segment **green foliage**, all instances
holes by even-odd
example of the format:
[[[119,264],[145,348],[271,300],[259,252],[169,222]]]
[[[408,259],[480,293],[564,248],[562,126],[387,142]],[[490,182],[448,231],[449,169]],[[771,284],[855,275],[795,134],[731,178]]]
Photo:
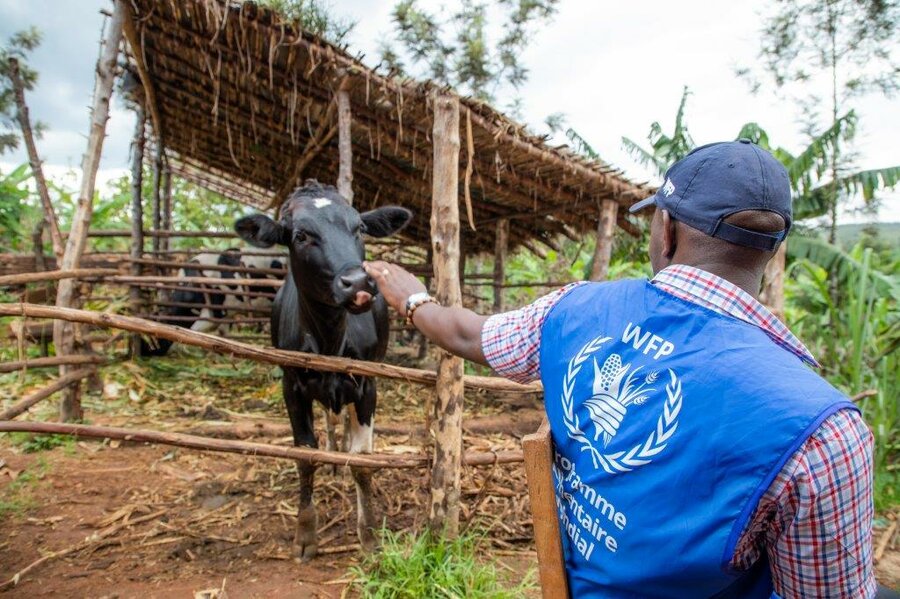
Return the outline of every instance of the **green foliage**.
[[[27,165],[23,164],[4,176],[0,171],[0,252],[12,252],[24,250],[23,241],[28,238],[24,224],[36,218],[36,208],[28,202],[30,193],[26,185],[31,175]]]
[[[68,450],[73,450],[76,438],[66,435],[52,434],[48,435],[24,433],[12,433],[11,438],[13,444],[18,446],[23,453],[36,453],[51,450],[57,447],[64,447]]]
[[[386,530],[382,534],[381,551],[365,556],[360,566],[353,568],[354,582],[362,597],[376,599],[416,599],[424,597],[443,598],[491,599],[518,598],[534,588],[533,571],[514,586],[503,580],[494,566],[477,559],[479,538],[470,534],[451,540],[426,533],[421,534],[395,533]]]
[[[17,109],[11,77],[11,60],[18,61],[19,76],[26,91],[33,89],[36,84],[38,76],[36,71],[30,68],[24,62],[28,55],[32,51],[41,43],[41,33],[35,27],[14,33],[4,48],[0,48],[0,127],[0,154],[18,147],[19,141],[17,115]],[[34,127],[35,135],[39,135],[43,127],[39,122]]]
[[[337,45],[342,45],[357,24],[351,19],[334,17],[334,9],[329,3],[322,0],[259,0],[259,4],[275,10],[284,18],[295,23],[301,28]]]
[[[685,110],[688,97],[691,93],[685,85],[677,110],[672,135],[665,135],[659,122],[652,122],[648,136],[648,140],[651,145],[649,151],[627,137],[622,138],[623,147],[637,162],[654,171],[662,178],[670,165],[684,157],[696,146],[689,132],[685,120]]]
[[[789,243],[789,250],[798,252],[786,278],[786,318],[796,334],[808,344],[823,366],[823,374],[833,384],[850,395],[869,389],[876,389],[876,395],[862,400],[859,404],[875,436],[876,482],[890,475],[889,465],[896,462],[900,445],[900,420],[900,351],[900,311],[898,307],[898,278],[896,274],[896,256],[891,263],[879,265],[879,259],[872,249],[858,245],[846,254],[824,242],[797,237]],[[882,505],[900,500],[890,486],[879,483],[877,501]],[[832,261],[824,268],[817,263]]]
[[[493,3],[476,0],[465,0],[449,6],[442,5],[437,14],[450,13],[450,17],[443,20],[423,8],[418,0],[399,0],[392,11],[392,19],[399,49],[384,41],[381,48],[382,64],[394,73],[428,79],[443,85],[453,86],[461,93],[474,96],[485,101],[494,101],[499,87],[506,84],[517,90],[527,79],[529,73],[519,58],[530,40],[537,25],[549,21],[556,12],[559,0],[497,0]],[[495,42],[488,32],[499,27],[504,34]],[[499,17],[496,23],[490,19],[494,16]]]

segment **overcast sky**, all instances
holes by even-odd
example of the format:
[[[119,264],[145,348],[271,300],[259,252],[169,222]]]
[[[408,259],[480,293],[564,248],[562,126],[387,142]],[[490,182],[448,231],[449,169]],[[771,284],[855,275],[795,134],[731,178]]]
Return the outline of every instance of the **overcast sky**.
[[[733,74],[735,66],[752,65],[757,51],[761,1],[711,2],[700,0],[625,2],[606,0],[562,0],[554,21],[537,32],[523,57],[531,78],[520,91],[524,121],[539,132],[547,115],[560,112],[605,158],[639,181],[652,178],[620,149],[623,135],[644,143],[650,123],[658,120],[669,133],[683,84],[692,90],[686,114],[690,132],[698,144],[734,138],[743,122],[756,121],[769,132],[773,142],[796,152],[804,145],[795,104],[769,88],[757,96],[750,95],[747,85]],[[49,125],[38,147],[54,176],[79,165],[86,143],[93,78],[101,21],[100,9],[112,7],[108,0],[0,0],[0,39],[5,40],[13,32],[33,24],[42,29],[45,40],[30,62],[41,73],[38,87],[28,95],[32,117]],[[900,100],[873,95],[853,103],[861,120],[856,141],[859,169],[900,164]],[[378,43],[391,33],[390,13],[394,0],[333,0],[334,12],[358,21],[349,41],[351,52],[364,53],[369,64],[376,61]],[[100,178],[120,175],[128,166],[128,146],[133,127],[132,114],[116,102],[109,122]],[[880,221],[900,221],[900,190],[885,195]],[[0,157],[0,167],[4,170],[27,159],[23,151]],[[425,6],[439,6],[440,2],[425,1]]]

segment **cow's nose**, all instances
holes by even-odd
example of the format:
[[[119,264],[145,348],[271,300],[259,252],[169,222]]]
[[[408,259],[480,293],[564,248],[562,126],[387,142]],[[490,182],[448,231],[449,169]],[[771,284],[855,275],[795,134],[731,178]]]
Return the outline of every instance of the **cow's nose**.
[[[368,291],[372,289],[374,285],[372,280],[364,270],[360,269],[344,273],[339,278],[339,285],[342,291],[349,293],[357,291]]]

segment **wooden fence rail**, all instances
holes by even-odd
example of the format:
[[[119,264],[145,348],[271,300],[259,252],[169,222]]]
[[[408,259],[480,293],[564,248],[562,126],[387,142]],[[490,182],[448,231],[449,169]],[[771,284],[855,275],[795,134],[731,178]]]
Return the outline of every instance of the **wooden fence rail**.
[[[18,370],[50,367],[64,365],[102,364],[108,361],[106,357],[97,355],[90,355],[74,354],[66,356],[57,356],[37,358],[26,360],[0,363],[0,374],[18,371]]]
[[[94,372],[94,368],[86,368],[64,374],[46,386],[28,395],[18,402],[0,413],[0,421],[12,420],[39,402],[45,399],[88,376]]]
[[[306,463],[358,466],[380,469],[405,469],[429,467],[430,457],[416,455],[379,453],[357,454],[298,447],[282,446],[260,443],[204,437],[188,434],[92,425],[18,421],[0,421],[0,432],[27,432],[43,434],[63,434],[84,438],[115,439],[137,442],[145,442],[203,450],[273,458],[288,459]],[[485,466],[499,464],[519,463],[523,461],[522,451],[472,451],[466,452],[464,463],[470,466]]]
[[[324,371],[399,379],[426,385],[434,385],[437,379],[436,373],[431,371],[352,359],[260,347],[182,328],[133,317],[74,309],[25,303],[11,304],[0,304],[0,316],[26,316],[36,318],[48,318],[112,328],[150,335],[228,355],[280,366],[289,366]],[[543,390],[539,384],[524,385],[496,377],[466,375],[463,380],[468,388],[513,393],[535,393]]]

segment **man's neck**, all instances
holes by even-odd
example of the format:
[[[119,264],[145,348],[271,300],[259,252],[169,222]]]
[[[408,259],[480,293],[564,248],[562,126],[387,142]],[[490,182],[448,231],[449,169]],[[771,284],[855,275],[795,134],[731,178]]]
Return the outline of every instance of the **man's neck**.
[[[673,259],[670,265],[677,264],[681,264],[702,270],[726,280],[740,288],[758,300],[762,282],[762,273],[754,269],[746,269],[730,264],[724,264],[716,261],[700,260],[683,260]]]

